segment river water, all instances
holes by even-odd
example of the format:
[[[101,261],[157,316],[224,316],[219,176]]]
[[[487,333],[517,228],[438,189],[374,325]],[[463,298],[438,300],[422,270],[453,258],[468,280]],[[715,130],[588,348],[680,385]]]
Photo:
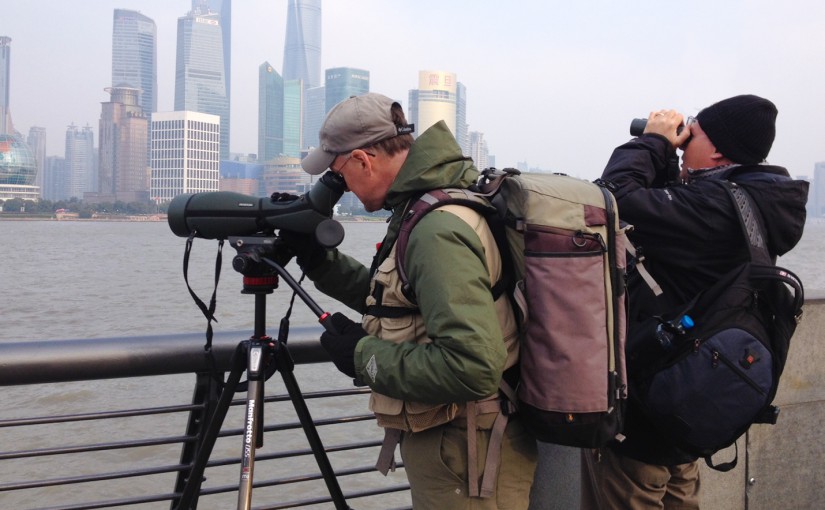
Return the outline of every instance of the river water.
[[[0,308],[0,342],[144,335],[205,331],[206,321],[187,291],[182,272],[185,239],[174,236],[165,222],[45,221],[0,221],[0,282],[3,293]],[[179,404],[189,401],[193,382],[191,375],[138,380],[125,380],[4,388],[0,394],[0,419]],[[145,420],[137,418],[118,420],[104,432],[84,421],[59,431],[47,426],[26,427],[25,438],[0,430],[0,451],[102,442],[133,437],[169,437],[183,434],[186,417]],[[54,471],[54,457],[24,461],[0,461],[0,484],[31,478],[49,478],[74,475],[88,471],[111,470],[157,464],[157,458],[168,458],[167,464],[177,464],[178,449],[162,446],[99,453],[84,466],[82,459],[60,472]],[[40,490],[34,499],[0,491],[0,508],[35,508],[105,497],[125,497],[158,490],[171,492],[173,484],[168,476],[147,482],[120,482],[115,485],[76,486],[68,490]],[[253,330],[254,298],[241,294],[241,276],[230,267],[235,250],[225,245],[217,301],[217,331]],[[825,275],[821,271],[825,240],[825,220],[809,221],[800,245],[778,262],[800,275],[808,295],[825,291]],[[217,241],[195,239],[190,260],[189,279],[195,293],[207,302],[213,290]],[[345,222],[346,237],[340,248],[368,265],[387,226],[382,222]],[[324,365],[297,367],[296,375],[303,390],[348,386],[348,380]],[[352,397],[311,409],[314,417],[366,413],[365,398]],[[272,334],[292,295],[285,285],[267,298],[268,333]],[[390,485],[404,482],[400,472],[386,480],[373,472],[367,480],[341,479],[344,492],[382,483]],[[254,473],[256,480],[312,471],[314,466],[298,468],[290,462],[279,462],[281,466]],[[297,497],[326,492],[322,485],[307,489],[259,489],[271,501],[284,494]],[[297,299],[291,320],[292,326],[317,325],[317,318]],[[315,291],[313,285],[303,285],[324,310],[344,312],[356,319],[357,315]],[[240,444],[235,436],[222,445],[220,441],[212,458],[237,457]],[[355,454],[332,460],[335,468],[372,463],[372,451],[366,459]],[[200,508],[234,508],[234,495],[204,499]],[[380,430],[369,421],[351,434],[365,440],[379,438]],[[220,484],[237,484],[236,466],[230,471],[209,475]],[[375,509],[408,504],[406,495],[390,495]],[[268,405],[266,424],[290,410]],[[300,433],[275,442],[303,447]],[[354,439],[325,435],[325,444]],[[240,427],[240,414],[226,419]],[[267,385],[267,394],[284,391]],[[131,508],[168,508],[157,504]],[[291,264],[286,268],[296,275],[298,268]],[[294,414],[282,421],[295,421]],[[372,508],[355,502],[357,508]]]

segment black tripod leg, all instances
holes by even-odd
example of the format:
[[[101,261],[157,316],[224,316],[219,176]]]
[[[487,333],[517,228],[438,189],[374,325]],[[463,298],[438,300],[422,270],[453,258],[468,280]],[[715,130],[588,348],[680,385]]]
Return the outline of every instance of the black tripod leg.
[[[248,370],[247,374],[248,388],[243,446],[238,497],[238,510],[247,510],[251,508],[255,451],[260,444],[258,439],[260,430],[263,398],[263,391],[264,379],[262,375],[263,361],[265,354],[265,349],[261,341],[254,340],[250,342],[248,354]]]
[[[275,361],[305,433],[336,509],[337,510],[350,510],[338,483],[336,476],[332,468],[321,440],[313,421],[294,374],[294,362],[285,343],[278,341],[276,348]]]
[[[189,476],[176,509],[181,510],[190,510],[194,509],[193,503],[200,488],[204,472],[226,415],[234,396],[235,390],[240,381],[241,375],[246,365],[246,358],[247,342],[241,342],[237,347],[232,358],[232,369],[220,397],[203,437],[199,450],[191,468]]]

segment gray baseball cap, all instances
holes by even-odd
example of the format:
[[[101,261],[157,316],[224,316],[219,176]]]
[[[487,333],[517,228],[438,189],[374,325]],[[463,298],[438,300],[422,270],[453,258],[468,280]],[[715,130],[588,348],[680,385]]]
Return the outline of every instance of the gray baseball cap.
[[[302,161],[302,167],[308,174],[317,175],[328,169],[337,155],[344,154],[356,149],[373,145],[380,141],[413,131],[413,125],[398,127],[392,120],[391,107],[396,101],[378,93],[369,93],[359,96],[352,96],[334,106],[327,115],[319,133],[319,147],[313,149]]]

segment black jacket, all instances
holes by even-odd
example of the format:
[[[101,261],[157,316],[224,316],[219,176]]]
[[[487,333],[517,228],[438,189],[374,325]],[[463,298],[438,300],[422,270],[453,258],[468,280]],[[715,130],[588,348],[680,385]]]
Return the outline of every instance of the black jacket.
[[[749,259],[749,252],[735,207],[726,190],[714,178],[698,179],[689,184],[664,187],[668,160],[675,151],[668,141],[657,135],[643,135],[615,149],[601,179],[612,183],[621,219],[634,227],[628,238],[644,253],[646,268],[662,287],[664,294],[657,300],[640,278],[629,275],[630,327],[642,319],[684,303],[736,266]],[[742,165],[724,173],[727,179],[737,183],[751,195],[764,221],[771,257],[783,255],[796,245],[801,237],[805,221],[808,182],[791,179],[785,168],[769,165]],[[696,458],[680,450],[661,437],[635,406],[631,397],[626,419],[625,442],[615,444],[617,451],[632,458],[653,464],[672,465],[691,461]]]

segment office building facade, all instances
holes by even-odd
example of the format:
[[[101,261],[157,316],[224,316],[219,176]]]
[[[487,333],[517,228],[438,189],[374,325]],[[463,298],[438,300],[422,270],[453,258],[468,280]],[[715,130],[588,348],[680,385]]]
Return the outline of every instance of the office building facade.
[[[326,114],[325,86],[321,86],[305,90],[302,148],[306,149],[319,146],[319,132]]]
[[[73,124],[67,128],[65,146],[65,168],[69,179],[68,192],[68,198],[75,197],[82,200],[84,193],[93,193],[97,191],[97,161],[94,143],[94,134],[91,126],[80,127]]]
[[[284,81],[281,76],[267,61],[259,66],[258,130],[258,160],[264,162],[280,155],[284,152]]]
[[[227,98],[231,98],[231,25],[232,0],[192,0],[192,11],[194,12],[218,14],[219,18],[222,36],[222,45],[226,94]]]
[[[29,129],[27,140],[26,140],[35,157],[36,169],[36,173],[34,183],[37,186],[41,187],[41,194],[42,192],[43,177],[45,168],[47,145],[46,128],[34,126]]]
[[[187,15],[178,19],[174,110],[179,111],[187,111],[204,113],[218,116],[220,120],[220,158],[226,160],[229,156],[230,111],[226,85],[223,52],[223,36],[220,23],[220,14],[201,14],[197,11],[192,11]]]
[[[304,146],[302,137],[304,117],[303,112],[305,103],[304,98],[305,89],[302,80],[294,80],[288,81],[284,80],[284,146],[283,151],[284,155],[291,157],[301,157],[301,150]]]
[[[105,89],[110,95],[110,101],[103,103],[99,127],[99,157],[98,180],[98,202],[106,201],[143,202],[149,198],[149,170],[147,149],[149,141],[149,121],[139,104],[140,89],[127,87],[113,87]]]
[[[145,114],[150,114],[157,110],[157,34],[155,22],[150,18],[138,12],[124,9],[115,9],[113,17],[112,56],[112,70],[111,87],[130,87],[140,90],[139,105]]]
[[[221,139],[221,118],[215,115],[189,111],[176,111],[172,112],[159,112],[152,116],[151,137],[151,173],[150,198],[158,203],[171,201],[178,194],[214,191],[219,191]]]
[[[335,105],[351,96],[360,95],[370,92],[370,72],[366,70],[348,67],[338,67],[325,70],[325,113],[328,113]]]
[[[11,38],[6,36],[0,36],[0,135],[6,134],[12,132],[10,112],[9,108],[10,96],[10,78]]]
[[[42,182],[41,195],[43,199],[52,201],[65,200],[69,198],[69,177],[66,169],[65,158],[61,156],[47,156],[44,167],[44,172]]]

